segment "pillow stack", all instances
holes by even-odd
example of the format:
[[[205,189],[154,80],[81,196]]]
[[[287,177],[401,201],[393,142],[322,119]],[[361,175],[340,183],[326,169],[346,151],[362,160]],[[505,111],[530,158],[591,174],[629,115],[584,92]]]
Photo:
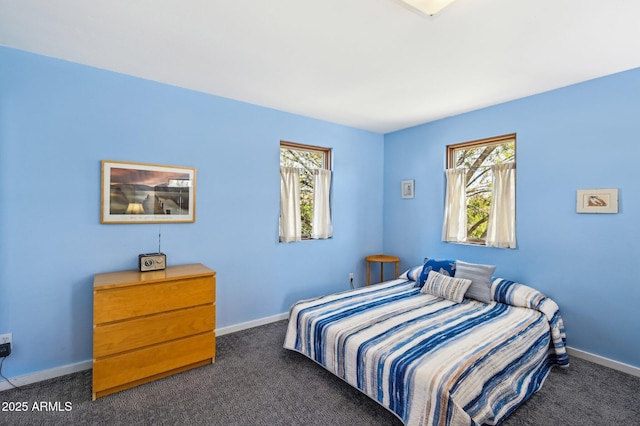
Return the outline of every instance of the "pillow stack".
[[[416,282],[416,287],[421,288],[423,293],[427,293],[459,302],[466,298],[488,303],[492,302],[491,289],[492,279],[496,266],[470,263],[459,260],[425,258],[423,265],[413,267],[400,276]],[[460,299],[460,288],[464,288]]]

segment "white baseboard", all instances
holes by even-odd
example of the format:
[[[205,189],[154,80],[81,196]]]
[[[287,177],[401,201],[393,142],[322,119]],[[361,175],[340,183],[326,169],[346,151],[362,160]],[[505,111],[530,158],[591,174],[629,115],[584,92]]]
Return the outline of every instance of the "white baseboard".
[[[88,360],[40,371],[26,375],[9,378],[12,383],[17,386],[25,386],[34,383],[70,374],[81,371],[87,370],[92,368],[92,360]],[[0,391],[8,390],[14,388],[5,380],[0,381]]]
[[[92,360],[87,360],[76,363],[49,369],[17,377],[9,378],[14,385],[23,386],[81,371],[87,370],[92,368]],[[571,356],[587,360],[606,367],[611,368],[640,378],[640,368],[613,360],[571,347],[567,347],[567,353]],[[286,319],[288,318],[288,312],[272,316],[217,329],[215,334],[219,336],[256,327],[267,324]],[[0,381],[0,391],[12,389],[12,386],[5,380]]]
[[[570,347],[567,347],[567,352],[570,356],[574,356],[578,358],[587,360],[600,365],[635,376],[640,378],[640,367],[636,367],[625,363],[620,362],[584,351]]]
[[[286,319],[288,318],[289,312],[283,313],[255,320],[238,324],[231,326],[216,329],[216,335],[219,336],[256,327],[267,324]]]
[[[53,368],[21,376],[14,377],[9,379],[15,386],[24,386],[38,382],[70,374],[81,371],[87,370],[92,368],[92,360],[87,360],[76,363]],[[216,330],[216,335],[219,336],[267,324],[278,321],[283,320],[288,318],[288,312],[231,326],[221,328]],[[0,392],[14,388],[5,380],[0,380]]]

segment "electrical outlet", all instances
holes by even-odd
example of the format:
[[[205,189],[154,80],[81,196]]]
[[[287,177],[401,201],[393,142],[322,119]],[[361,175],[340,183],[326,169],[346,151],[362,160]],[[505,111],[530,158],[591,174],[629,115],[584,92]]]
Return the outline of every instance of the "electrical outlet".
[[[354,273],[349,273],[349,281],[352,282],[354,281]]]
[[[12,333],[8,333],[6,334],[0,334],[0,344],[5,344],[7,343],[12,344]]]
[[[0,335],[0,357],[5,357],[9,356],[11,352],[12,340],[12,334],[10,333],[6,333],[8,334],[4,334]]]

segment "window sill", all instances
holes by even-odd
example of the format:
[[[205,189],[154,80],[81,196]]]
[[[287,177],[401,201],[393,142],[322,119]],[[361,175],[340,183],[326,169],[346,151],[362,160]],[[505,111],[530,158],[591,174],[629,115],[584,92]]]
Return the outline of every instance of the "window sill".
[[[443,241],[446,243],[456,244],[461,245],[490,248],[499,249],[509,249],[514,250],[515,248],[508,247],[504,247],[488,246],[483,242],[471,242],[467,241],[463,242],[449,241]]]
[[[283,244],[299,242],[312,241],[317,241],[332,240],[333,238],[334,237],[324,238],[304,238],[304,236],[301,240],[297,241],[290,241],[288,242],[279,240],[278,242]]]

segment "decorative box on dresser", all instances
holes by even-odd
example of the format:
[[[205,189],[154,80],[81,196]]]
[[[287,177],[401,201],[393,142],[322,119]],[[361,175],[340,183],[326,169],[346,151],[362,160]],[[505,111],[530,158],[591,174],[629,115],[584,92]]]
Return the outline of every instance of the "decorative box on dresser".
[[[196,367],[215,362],[215,294],[216,280],[214,271],[201,264],[170,266],[164,270],[145,272],[135,270],[98,274],[94,276],[93,370],[93,400],[100,397]]]

